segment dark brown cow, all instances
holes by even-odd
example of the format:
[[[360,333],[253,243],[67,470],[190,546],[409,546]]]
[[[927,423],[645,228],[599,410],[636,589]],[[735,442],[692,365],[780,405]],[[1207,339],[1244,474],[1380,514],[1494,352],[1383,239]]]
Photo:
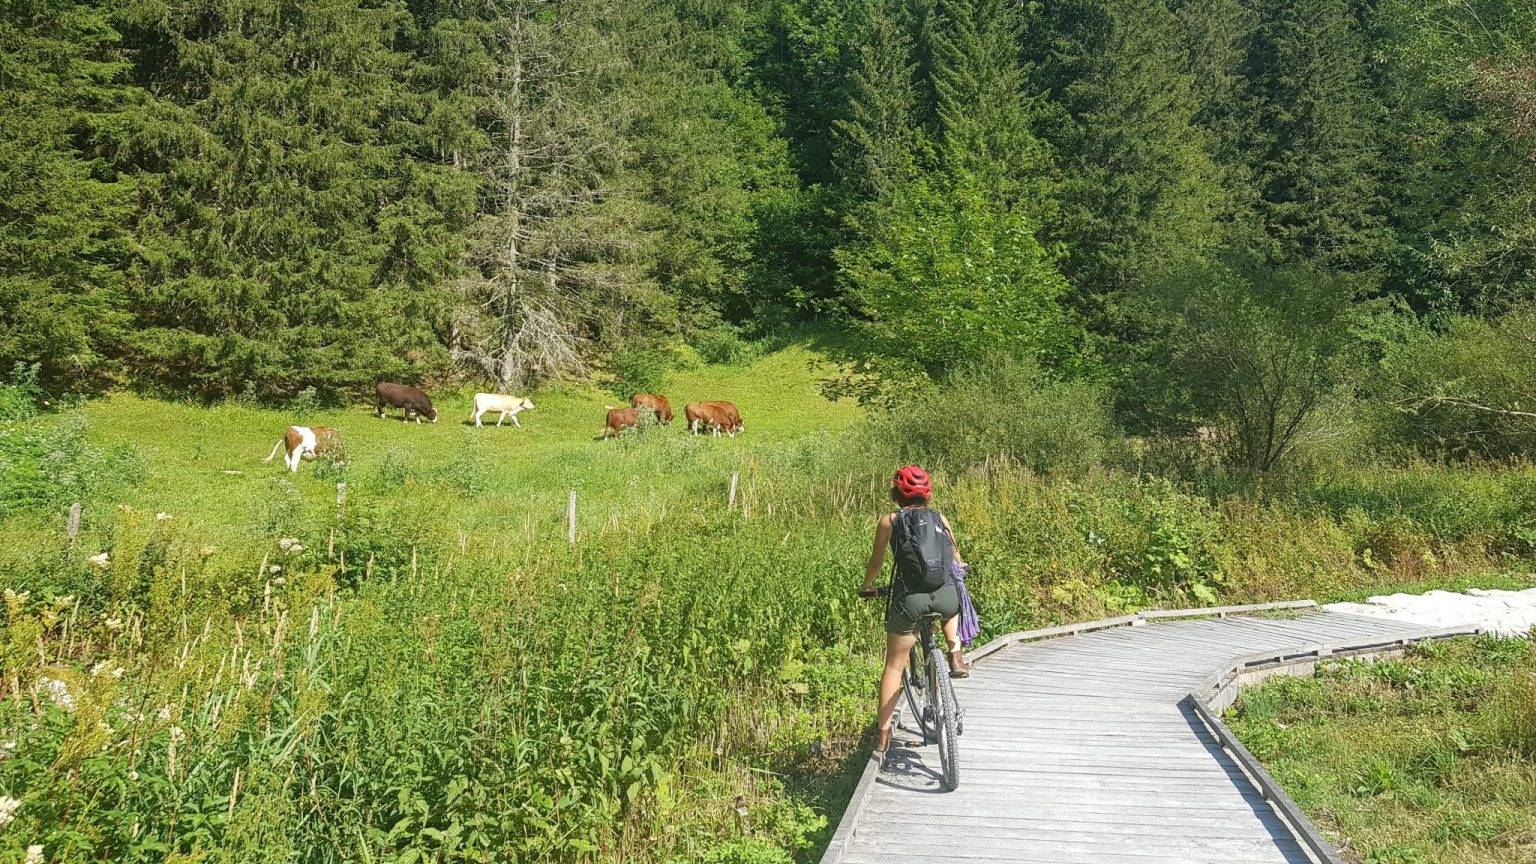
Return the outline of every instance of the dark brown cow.
[[[734,406],[728,409],[718,402],[702,402],[685,405],[685,415],[691,433],[698,434],[706,430],[712,431],[715,437],[719,437],[722,431],[734,436],[740,422],[734,411]]]
[[[744,424],[737,408],[733,402],[712,400],[707,400],[700,404],[718,407],[727,414],[727,424],[726,429],[734,438],[734,434],[744,431]]]
[[[376,408],[379,418],[385,418],[385,406],[403,408],[403,421],[408,422],[414,413],[418,425],[424,415],[433,423],[437,422],[438,414],[427,393],[413,386],[385,382],[376,385]]]
[[[607,412],[605,426],[602,436],[604,439],[616,436],[626,428],[633,428],[638,425],[637,408],[614,408],[610,407]]]
[[[653,411],[658,422],[664,424],[670,423],[674,418],[668,399],[664,396],[657,394],[640,393],[633,396],[631,400],[631,406],[636,409],[649,408]]]

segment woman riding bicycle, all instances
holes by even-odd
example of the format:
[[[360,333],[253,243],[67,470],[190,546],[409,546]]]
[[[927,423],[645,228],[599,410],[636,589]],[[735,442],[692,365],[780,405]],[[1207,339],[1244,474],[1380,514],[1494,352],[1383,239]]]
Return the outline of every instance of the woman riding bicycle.
[[[877,750],[885,750],[889,745],[892,718],[902,686],[902,675],[915,642],[917,628],[924,614],[937,613],[942,617],[951,676],[960,679],[968,676],[957,632],[960,598],[950,567],[964,567],[947,518],[928,506],[933,489],[929,474],[919,466],[911,465],[902,468],[894,475],[890,497],[901,509],[880,517],[860,596],[877,596],[876,581],[881,571],[888,546],[896,563],[885,623],[887,638],[885,664],[880,690]]]

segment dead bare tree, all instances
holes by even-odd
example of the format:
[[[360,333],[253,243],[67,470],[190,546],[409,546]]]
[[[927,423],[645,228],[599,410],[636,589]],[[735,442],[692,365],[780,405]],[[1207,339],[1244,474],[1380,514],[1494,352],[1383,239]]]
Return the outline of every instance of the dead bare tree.
[[[593,23],[601,4],[542,0],[494,0],[485,6],[490,22],[489,54],[494,65],[483,86],[481,122],[492,143],[473,166],[483,179],[482,216],[472,230],[466,253],[468,275],[458,283],[462,302],[453,320],[451,348],[455,360],[480,370],[505,390],[586,371],[585,346],[609,295],[620,294],[633,273],[623,267],[630,239],[615,215],[623,213],[622,98],[617,98],[616,68],[623,56]]]

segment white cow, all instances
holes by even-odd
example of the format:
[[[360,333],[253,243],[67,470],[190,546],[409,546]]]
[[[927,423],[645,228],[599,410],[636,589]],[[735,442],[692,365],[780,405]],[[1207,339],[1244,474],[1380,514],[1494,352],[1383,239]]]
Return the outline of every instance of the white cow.
[[[289,426],[264,461],[271,462],[276,455],[279,449],[286,447],[285,462],[292,473],[297,471],[300,460],[312,460],[319,454],[326,454],[339,450],[340,439],[338,430],[325,427]]]
[[[481,426],[481,418],[483,414],[493,411],[499,412],[497,427],[509,416],[516,427],[522,428],[516,416],[520,411],[534,409],[534,404],[528,398],[501,394],[477,393],[474,397],[474,410],[471,418],[477,427]]]

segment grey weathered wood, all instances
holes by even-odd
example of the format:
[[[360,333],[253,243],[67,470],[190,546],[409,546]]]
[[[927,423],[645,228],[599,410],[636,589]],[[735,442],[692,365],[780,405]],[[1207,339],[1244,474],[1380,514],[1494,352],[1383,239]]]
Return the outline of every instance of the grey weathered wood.
[[[895,743],[883,762],[872,759],[822,861],[826,864],[952,861],[1071,864],[1230,862],[1329,862],[1327,841],[1253,770],[1211,709],[1229,702],[1243,684],[1280,671],[1307,671],[1321,659],[1399,651],[1412,641],[1466,632],[1467,628],[1433,630],[1397,622],[1314,611],[1308,602],[1205,610],[1174,610],[1009,634],[970,654],[976,673],[955,683],[967,730],[960,740],[961,786],[953,792],[942,791],[934,748]],[[1254,619],[1240,613],[1278,608],[1309,609],[1293,619]]]

